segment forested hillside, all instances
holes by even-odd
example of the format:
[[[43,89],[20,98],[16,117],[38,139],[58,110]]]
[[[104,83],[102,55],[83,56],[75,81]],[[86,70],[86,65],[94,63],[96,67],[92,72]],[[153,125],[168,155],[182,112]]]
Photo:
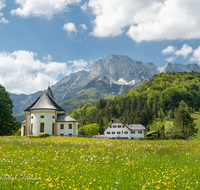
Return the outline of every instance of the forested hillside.
[[[140,123],[146,126],[150,123],[157,118],[169,120],[173,119],[180,106],[185,108],[191,112],[193,112],[200,109],[200,73],[196,72],[179,72],[175,73],[167,72],[156,75],[150,80],[145,82],[139,87],[137,89],[133,89],[123,95],[119,95],[114,98],[110,99],[100,99],[95,103],[91,104],[91,103],[82,104],[78,109],[72,111],[71,116],[79,121],[80,127],[86,123],[97,123],[100,125],[107,126],[111,119],[112,118],[118,118],[125,123]]]

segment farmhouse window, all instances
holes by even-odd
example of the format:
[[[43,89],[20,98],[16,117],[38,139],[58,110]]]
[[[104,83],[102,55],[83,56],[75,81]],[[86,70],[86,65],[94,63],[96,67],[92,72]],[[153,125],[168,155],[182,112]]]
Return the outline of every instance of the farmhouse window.
[[[112,128],[112,125],[110,125],[110,128]]]
[[[115,134],[115,131],[112,131],[112,134]]]
[[[108,134],[110,134],[109,130],[107,133]]]
[[[131,134],[135,134],[135,131],[131,131]]]
[[[138,131],[138,134],[142,134],[142,131]]]
[[[121,125],[118,125],[118,128],[121,128]]]
[[[122,128],[124,128],[124,125],[122,125]]]
[[[72,133],[68,133],[68,136],[72,136]]]
[[[128,134],[128,131],[125,131],[124,134]]]
[[[121,132],[119,131],[117,131],[117,134],[121,134]]]
[[[116,125],[113,125],[113,128],[116,128]]]

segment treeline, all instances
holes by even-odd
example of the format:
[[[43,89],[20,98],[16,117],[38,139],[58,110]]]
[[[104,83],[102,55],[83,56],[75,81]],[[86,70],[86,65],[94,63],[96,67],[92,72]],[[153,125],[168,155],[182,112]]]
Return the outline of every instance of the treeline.
[[[156,118],[172,120],[173,119],[178,110],[180,106],[193,113],[195,110],[199,110],[200,106],[200,73],[196,72],[181,72],[175,73],[167,72],[156,75],[148,81],[144,82],[141,86],[136,89],[133,89],[123,95],[119,95],[112,99],[99,99],[96,103],[90,104],[92,103],[81,104],[78,108],[73,110],[71,114],[72,117],[78,120],[80,126],[87,124],[97,123],[100,127],[107,126],[112,118],[119,118],[122,122],[127,123],[140,123],[146,126]]]

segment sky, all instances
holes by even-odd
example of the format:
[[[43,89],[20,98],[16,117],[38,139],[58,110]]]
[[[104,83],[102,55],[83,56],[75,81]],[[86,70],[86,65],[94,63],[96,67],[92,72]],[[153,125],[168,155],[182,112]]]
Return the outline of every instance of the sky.
[[[195,63],[200,64],[200,0],[8,0],[0,0],[0,84],[4,86],[8,92],[19,94],[30,94],[47,88],[48,84],[53,85],[63,78],[71,73],[83,70],[88,70],[93,62],[107,57],[110,55],[126,55],[137,61],[148,62],[152,62],[159,67],[165,66],[168,62],[185,64]]]

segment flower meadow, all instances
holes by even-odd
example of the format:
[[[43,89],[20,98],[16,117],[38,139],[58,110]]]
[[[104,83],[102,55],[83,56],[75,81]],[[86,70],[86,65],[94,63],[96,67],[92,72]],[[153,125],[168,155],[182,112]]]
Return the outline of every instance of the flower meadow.
[[[87,189],[140,189],[200,189],[200,141],[185,141],[181,140],[173,141],[154,141],[132,140],[125,140],[93,139],[69,137],[52,137],[36,139],[24,137],[0,137],[0,189],[23,189],[27,190],[32,189]]]

